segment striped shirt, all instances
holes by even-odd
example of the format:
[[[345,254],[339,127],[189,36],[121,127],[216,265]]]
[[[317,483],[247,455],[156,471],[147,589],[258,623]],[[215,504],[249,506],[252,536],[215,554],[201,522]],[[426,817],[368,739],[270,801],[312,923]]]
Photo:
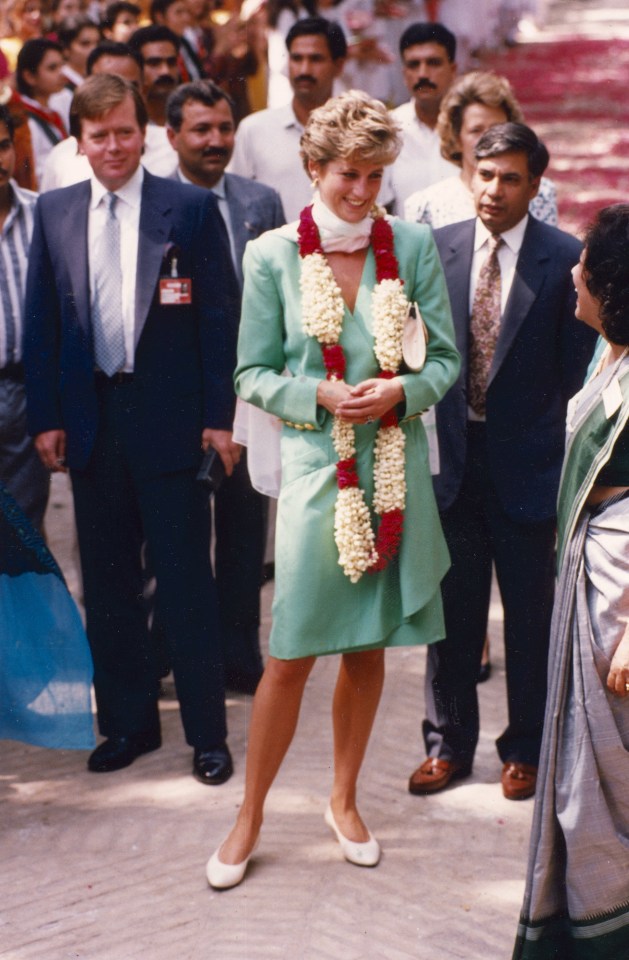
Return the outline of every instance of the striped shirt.
[[[0,368],[21,361],[22,352],[23,316],[25,286],[30,242],[32,236],[34,209],[38,194],[21,188],[12,180],[13,203],[0,234]]]

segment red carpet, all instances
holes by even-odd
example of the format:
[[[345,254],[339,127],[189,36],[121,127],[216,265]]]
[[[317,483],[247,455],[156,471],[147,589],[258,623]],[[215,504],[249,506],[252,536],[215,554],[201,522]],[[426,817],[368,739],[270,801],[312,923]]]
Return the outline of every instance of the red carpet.
[[[551,156],[548,174],[555,182],[558,190],[560,226],[574,233],[586,224],[596,210],[610,203],[629,200],[629,40],[590,40],[580,37],[555,41],[521,44],[503,54],[485,57],[483,66],[508,76],[524,111],[526,120],[545,141]]]

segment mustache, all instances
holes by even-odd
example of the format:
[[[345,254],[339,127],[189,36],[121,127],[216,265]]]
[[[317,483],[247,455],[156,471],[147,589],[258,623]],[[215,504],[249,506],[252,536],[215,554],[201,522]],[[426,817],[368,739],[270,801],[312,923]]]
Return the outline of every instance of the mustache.
[[[167,74],[158,77],[154,82],[154,86],[162,85],[175,86],[177,85],[175,79],[171,75]]]
[[[229,158],[229,152],[227,149],[218,147],[211,147],[213,148],[208,148],[203,151],[202,156],[205,158],[213,157],[220,158]]]
[[[413,88],[413,92],[425,88],[431,90],[436,90],[438,86],[427,78],[420,78]]]
[[[307,81],[313,84],[316,84],[316,79],[309,75],[301,75],[296,77],[294,83],[300,82]]]

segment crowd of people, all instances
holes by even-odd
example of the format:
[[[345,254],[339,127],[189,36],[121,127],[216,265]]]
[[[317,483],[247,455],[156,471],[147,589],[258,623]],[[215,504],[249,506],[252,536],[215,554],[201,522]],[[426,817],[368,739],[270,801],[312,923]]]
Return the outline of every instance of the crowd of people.
[[[628,945],[626,826],[629,820],[620,767],[629,744],[628,511],[627,247],[629,206],[603,210],[582,243],[560,229],[547,149],[530,127],[506,78],[471,67],[478,49],[510,40],[522,15],[544,12],[518,0],[470,5],[451,0],[424,3],[250,4],[225,15],[199,0],[152,0],[152,4],[15,1],[0,45],[7,79],[0,113],[0,526],[6,533],[0,580],[0,610],[35,642],[47,622],[41,602],[27,623],[19,609],[42,575],[62,595],[63,584],[41,538],[51,472],[69,473],[74,501],[88,642],[71,608],[60,670],[45,667],[2,708],[0,735],[57,746],[60,738],[38,723],[38,707],[75,665],[79,706],[58,706],[63,721],[76,720],[66,745],[91,745],[86,696],[92,671],[101,741],[88,758],[88,771],[109,774],[160,748],[159,681],[172,670],[196,780],[217,787],[233,775],[225,712],[225,690],[254,694],[242,805],[234,827],[206,864],[209,885],[223,890],[242,882],[262,828],[265,799],[294,735],[305,685],[318,655],[341,655],[333,701],[334,773],[325,819],[349,863],[376,866],[381,849],[358,809],[357,782],[382,691],[386,647],[428,646],[422,757],[407,786],[412,795],[430,796],[471,775],[480,729],[477,687],[482,671],[493,569],[503,603],[508,722],[496,744],[505,799],[536,799],[529,879],[515,955],[521,960],[579,957],[573,943],[585,941],[616,959]],[[269,524],[275,527],[273,622],[266,665],[259,650],[260,592]],[[593,817],[599,834],[595,849],[585,853]],[[278,496],[276,522],[269,514],[268,492]],[[553,614],[556,552],[560,576]],[[599,884],[581,881],[596,868]]]

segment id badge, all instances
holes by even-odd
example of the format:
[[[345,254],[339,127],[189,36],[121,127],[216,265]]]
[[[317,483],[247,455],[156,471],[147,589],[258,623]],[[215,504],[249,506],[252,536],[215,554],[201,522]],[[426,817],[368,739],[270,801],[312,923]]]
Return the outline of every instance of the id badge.
[[[192,288],[191,279],[188,278],[169,277],[165,278],[161,278],[159,283],[160,297],[160,304],[164,306],[173,305],[186,305],[192,303]]]

